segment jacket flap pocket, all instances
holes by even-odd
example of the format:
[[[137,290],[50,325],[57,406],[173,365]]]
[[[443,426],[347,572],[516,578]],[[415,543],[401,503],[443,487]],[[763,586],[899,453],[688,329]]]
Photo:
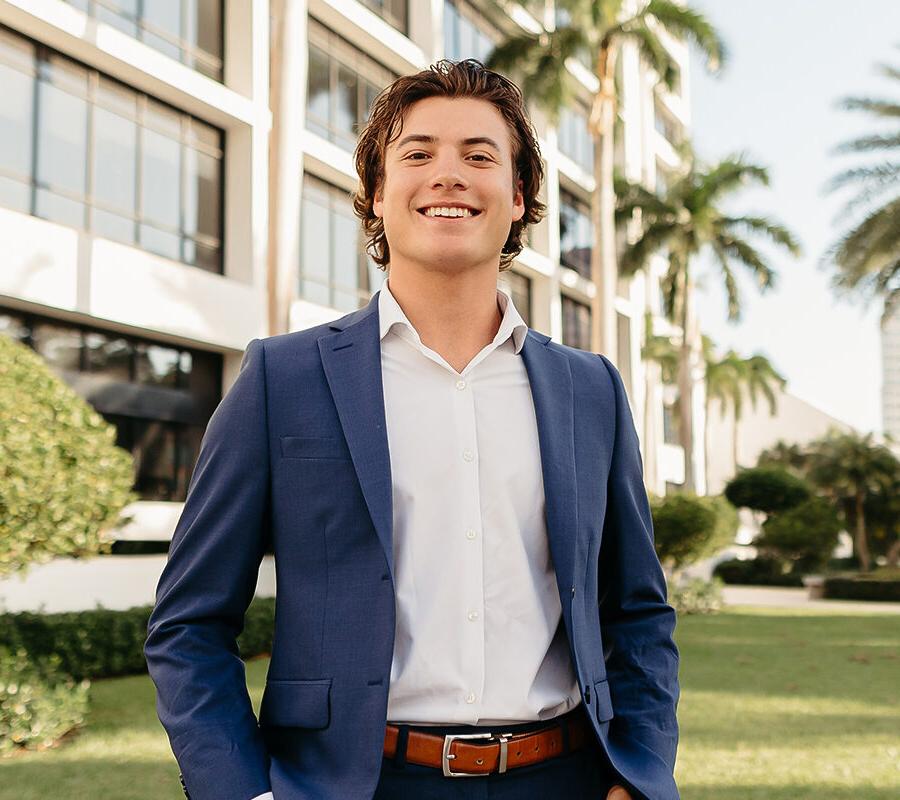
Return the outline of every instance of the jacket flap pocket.
[[[342,439],[329,437],[282,436],[280,440],[282,457],[289,458],[312,459],[338,459],[349,460],[350,456],[349,450]]]
[[[611,697],[607,679],[594,683],[594,691],[597,717],[599,722],[604,722],[613,719],[614,715]]]
[[[260,709],[260,724],[266,726],[295,727],[314,729],[326,728],[330,721],[330,691],[332,678],[315,680],[271,680],[267,682]]]

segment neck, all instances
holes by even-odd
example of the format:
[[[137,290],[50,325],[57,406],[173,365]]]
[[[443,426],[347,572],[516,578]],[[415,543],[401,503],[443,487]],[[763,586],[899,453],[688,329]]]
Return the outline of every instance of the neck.
[[[388,281],[389,289],[426,346],[442,354],[449,353],[457,360],[474,355],[494,339],[503,318],[497,300],[497,270],[473,271],[461,274],[433,273],[403,269],[391,264]]]

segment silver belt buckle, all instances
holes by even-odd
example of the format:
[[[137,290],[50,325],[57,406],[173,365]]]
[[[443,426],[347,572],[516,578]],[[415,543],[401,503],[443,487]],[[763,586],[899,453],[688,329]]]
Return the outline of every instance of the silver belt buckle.
[[[456,778],[463,777],[485,777],[493,772],[479,773],[453,772],[450,767],[450,760],[455,759],[456,755],[450,753],[450,748],[453,741],[457,739],[490,739],[497,738],[500,743],[500,755],[497,775],[507,772],[508,738],[513,735],[509,733],[502,734],[485,733],[481,734],[451,734],[445,735],[442,753],[442,771],[444,776]]]

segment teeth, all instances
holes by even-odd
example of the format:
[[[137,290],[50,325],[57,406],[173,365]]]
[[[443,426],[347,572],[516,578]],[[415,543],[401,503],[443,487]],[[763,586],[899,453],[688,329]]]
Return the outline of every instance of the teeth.
[[[471,217],[472,213],[471,210],[462,208],[440,207],[431,207],[425,210],[425,215],[432,217],[438,216],[445,217]]]

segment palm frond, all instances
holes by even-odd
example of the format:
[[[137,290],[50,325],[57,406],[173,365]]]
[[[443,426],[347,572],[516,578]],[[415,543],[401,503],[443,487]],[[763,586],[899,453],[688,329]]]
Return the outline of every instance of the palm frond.
[[[726,157],[706,173],[699,175],[699,181],[691,204],[693,208],[700,208],[713,204],[714,200],[740,187],[756,182],[765,186],[769,186],[769,177],[767,169],[758,165],[747,163],[742,155]]]
[[[729,321],[739,321],[741,316],[740,294],[737,283],[730,265],[729,253],[718,241],[714,241],[711,246],[721,269],[726,291],[727,312]]]
[[[835,154],[854,153],[865,153],[882,150],[888,150],[900,147],[900,132],[896,133],[864,136],[844,142],[835,147],[833,151]]]
[[[864,111],[880,117],[891,118],[900,117],[900,104],[894,101],[883,99],[860,97],[846,97],[838,101],[837,105],[839,109],[851,111]]]
[[[716,30],[706,17],[691,7],[667,0],[651,0],[643,9],[642,14],[651,15],[674,37],[695,46],[706,59],[707,69],[714,73],[719,72],[727,62],[728,56],[727,47]]]
[[[718,223],[728,229],[741,229],[766,237],[774,243],[784,247],[794,256],[800,256],[802,249],[799,243],[785,227],[765,217],[757,216],[744,216],[738,217],[722,216]]]

